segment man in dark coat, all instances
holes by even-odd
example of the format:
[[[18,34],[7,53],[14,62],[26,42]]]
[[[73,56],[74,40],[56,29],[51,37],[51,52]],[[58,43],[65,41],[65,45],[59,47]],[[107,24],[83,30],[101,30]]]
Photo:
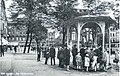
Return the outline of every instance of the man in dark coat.
[[[4,49],[2,45],[1,48],[1,56],[4,56]]]
[[[41,47],[38,46],[37,49],[37,61],[40,61],[41,51]]]
[[[64,52],[64,57],[65,65],[67,66],[66,70],[69,71],[70,59],[70,50],[68,50],[67,45],[65,45]]]
[[[52,66],[52,59],[54,62],[54,66],[55,64],[55,57],[56,51],[55,53],[55,48],[53,46],[50,48],[50,51],[51,63]]]
[[[99,47],[96,49],[96,53],[98,57],[97,61],[99,64],[102,58],[102,48],[99,44]]]
[[[58,51],[57,57],[59,60],[59,67],[63,68],[64,66],[63,62],[64,63],[63,59],[64,61],[64,51],[62,47],[60,47],[60,49]]]
[[[17,46],[14,46],[14,50],[16,54],[17,51]]]
[[[49,48],[46,48],[45,51],[45,55],[44,55],[46,59],[45,58],[45,63],[46,65],[49,57]]]
[[[75,44],[72,49],[73,61],[73,65],[76,66],[76,59],[75,58],[77,54],[77,49]]]
[[[84,67],[84,63],[85,53],[85,49],[83,44],[81,50],[80,48],[80,53],[82,60],[82,70]]]

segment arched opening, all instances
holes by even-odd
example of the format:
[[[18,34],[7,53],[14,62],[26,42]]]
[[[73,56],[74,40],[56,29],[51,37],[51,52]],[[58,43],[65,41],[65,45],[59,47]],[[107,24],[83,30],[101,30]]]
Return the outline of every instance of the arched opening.
[[[77,31],[77,27],[73,26],[71,26],[69,32],[70,36],[69,43],[72,43],[72,45],[77,44],[77,35],[78,37]]]
[[[101,45],[102,47],[102,41],[103,43],[102,38],[103,40],[102,35],[102,29],[101,28],[97,23],[93,22],[89,22],[85,24],[84,24],[81,29],[80,34],[80,40],[81,44],[86,46],[90,47],[94,45],[96,46],[97,45]]]

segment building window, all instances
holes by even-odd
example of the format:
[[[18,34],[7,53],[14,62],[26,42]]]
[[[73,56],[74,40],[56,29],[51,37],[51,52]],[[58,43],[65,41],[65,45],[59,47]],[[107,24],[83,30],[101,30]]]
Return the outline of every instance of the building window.
[[[85,12],[86,12],[86,10],[82,10]]]
[[[9,39],[10,42],[11,40],[11,38],[7,38]]]
[[[10,38],[10,41],[12,41],[12,38]]]
[[[4,29],[4,22],[3,24],[3,31]]]
[[[12,41],[14,41],[14,37],[13,36]]]
[[[72,40],[75,40],[75,32],[72,32]]]
[[[25,38],[23,38],[23,41],[25,41]]]
[[[21,41],[23,41],[23,37],[21,37]]]
[[[114,34],[113,32],[113,36],[114,38]]]
[[[112,37],[112,33],[110,33],[110,37]]]
[[[21,41],[21,37],[19,37],[19,41]]]
[[[16,37],[16,41],[18,41],[18,37]]]
[[[82,10],[79,10],[79,12],[82,12]]]

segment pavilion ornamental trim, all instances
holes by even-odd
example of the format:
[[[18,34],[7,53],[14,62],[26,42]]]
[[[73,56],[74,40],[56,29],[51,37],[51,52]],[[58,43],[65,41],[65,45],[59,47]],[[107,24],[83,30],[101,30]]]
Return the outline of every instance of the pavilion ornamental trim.
[[[68,27],[72,25],[75,25],[79,22],[87,22],[85,21],[89,22],[87,21],[91,22],[95,21],[96,22],[103,21],[103,22],[111,24],[114,23],[116,24],[116,21],[114,20],[109,16],[100,16],[88,15],[84,15],[86,16],[82,16],[76,17],[65,22],[64,21],[64,25],[68,25],[66,26]]]

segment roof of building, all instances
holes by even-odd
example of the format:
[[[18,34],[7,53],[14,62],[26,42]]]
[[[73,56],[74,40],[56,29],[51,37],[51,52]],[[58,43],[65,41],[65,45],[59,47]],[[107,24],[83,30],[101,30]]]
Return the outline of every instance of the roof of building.
[[[69,20],[65,22],[65,26],[66,25],[70,26],[68,25],[74,25],[79,22],[93,21],[102,21],[106,23],[106,27],[107,27],[111,26],[108,24],[114,24],[112,23],[116,24],[116,21],[109,16],[106,16],[102,15],[104,16],[91,15],[85,15],[83,16],[79,16],[73,19]]]
[[[108,22],[113,23],[116,21],[114,20],[109,16],[102,16],[90,15],[83,15],[85,16],[80,16],[75,18],[75,20],[86,21],[104,21]]]

